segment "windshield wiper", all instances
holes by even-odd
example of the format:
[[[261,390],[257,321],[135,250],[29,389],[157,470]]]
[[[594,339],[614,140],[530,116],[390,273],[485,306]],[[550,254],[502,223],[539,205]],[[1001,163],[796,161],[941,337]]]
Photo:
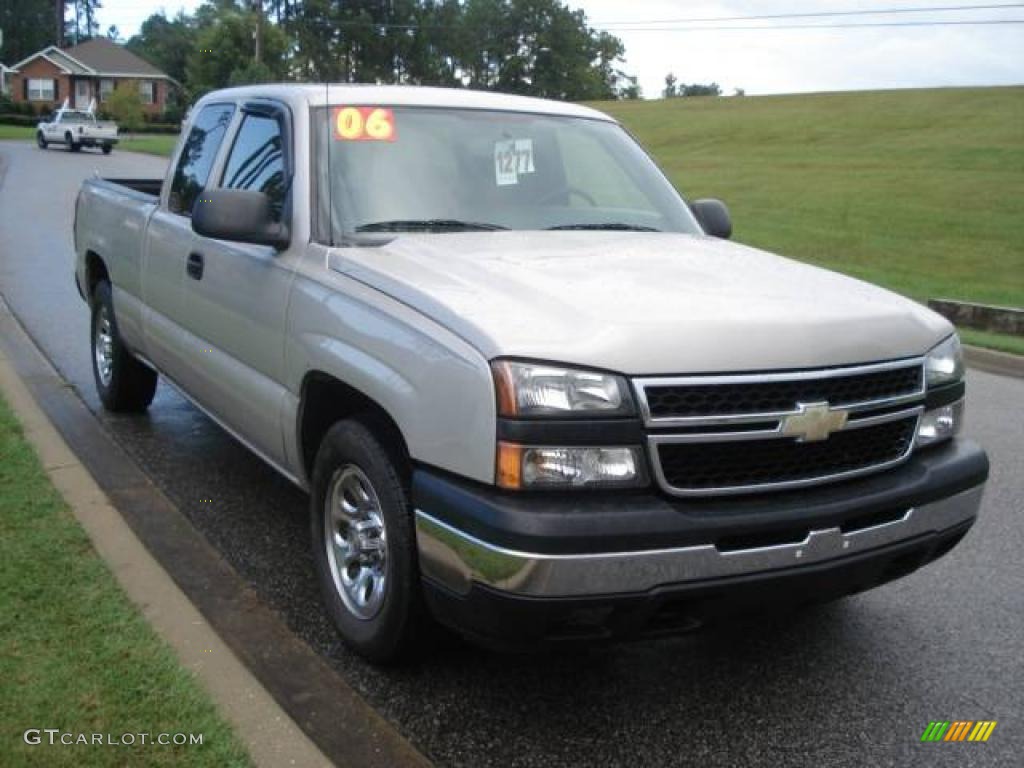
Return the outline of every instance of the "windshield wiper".
[[[494,231],[507,229],[507,227],[494,224],[464,221],[453,219],[425,219],[423,220],[394,220],[369,223],[356,227],[356,232],[396,232],[430,230]]]
[[[569,224],[553,226],[548,228],[550,230],[604,230],[627,231],[660,232],[657,228],[618,222],[607,222],[605,223],[591,223]]]

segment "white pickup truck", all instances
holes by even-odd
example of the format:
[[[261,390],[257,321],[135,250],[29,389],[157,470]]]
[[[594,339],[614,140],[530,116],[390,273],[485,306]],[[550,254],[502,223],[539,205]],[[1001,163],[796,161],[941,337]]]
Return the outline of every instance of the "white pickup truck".
[[[38,122],[37,127],[36,138],[38,146],[45,150],[49,144],[63,144],[72,152],[77,152],[83,147],[100,147],[104,154],[110,154],[113,148],[118,142],[118,127],[115,123],[98,121],[95,116],[95,103],[90,104],[88,110],[78,110],[70,109],[66,100],[61,108],[56,111],[49,120]]]
[[[430,618],[487,642],[513,645],[688,630],[721,616],[829,600],[888,582],[945,554],[976,519],[989,466],[983,449],[957,435],[964,414],[964,370],[958,338],[949,322],[915,302],[862,282],[734,243],[725,205],[713,200],[685,201],[636,142],[612,118],[583,106],[469,91],[402,87],[281,85],[212,92],[195,105],[165,180],[88,180],[76,205],[77,286],[92,308],[91,353],[99,396],[112,411],[139,411],[151,402],[159,374],[292,482],[309,491],[314,560],[327,608],[345,641],[371,659],[386,661],[416,647]]]

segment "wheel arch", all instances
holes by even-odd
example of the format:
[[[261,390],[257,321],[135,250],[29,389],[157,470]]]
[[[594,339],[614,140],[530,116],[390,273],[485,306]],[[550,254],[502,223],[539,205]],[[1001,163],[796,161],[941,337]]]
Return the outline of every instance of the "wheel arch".
[[[340,420],[357,417],[367,423],[389,453],[407,483],[410,466],[410,454],[407,441],[399,425],[386,408],[374,399],[329,373],[315,369],[307,372],[302,380],[297,417],[297,435],[298,459],[303,477],[310,483],[318,449],[328,430]]]
[[[86,250],[84,262],[85,262],[85,284],[86,300],[91,301],[96,285],[103,280],[110,281],[110,275],[109,270],[102,256],[93,250]]]

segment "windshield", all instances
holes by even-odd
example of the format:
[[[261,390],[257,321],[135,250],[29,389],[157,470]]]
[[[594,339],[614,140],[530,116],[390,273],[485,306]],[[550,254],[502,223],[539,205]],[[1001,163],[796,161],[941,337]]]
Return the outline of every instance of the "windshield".
[[[699,227],[681,197],[632,138],[618,125],[600,120],[495,111],[409,107],[337,107],[314,109],[318,180],[318,238],[334,244],[362,233],[418,231],[439,232],[484,230],[601,229],[699,233]]]

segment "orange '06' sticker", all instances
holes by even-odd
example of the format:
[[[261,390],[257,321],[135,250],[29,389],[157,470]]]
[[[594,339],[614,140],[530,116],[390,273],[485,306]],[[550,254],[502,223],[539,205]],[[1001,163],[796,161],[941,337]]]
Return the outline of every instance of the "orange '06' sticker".
[[[393,111],[389,109],[377,107],[348,107],[335,107],[332,112],[333,138],[339,141],[387,141],[392,142],[396,140],[396,134]]]

